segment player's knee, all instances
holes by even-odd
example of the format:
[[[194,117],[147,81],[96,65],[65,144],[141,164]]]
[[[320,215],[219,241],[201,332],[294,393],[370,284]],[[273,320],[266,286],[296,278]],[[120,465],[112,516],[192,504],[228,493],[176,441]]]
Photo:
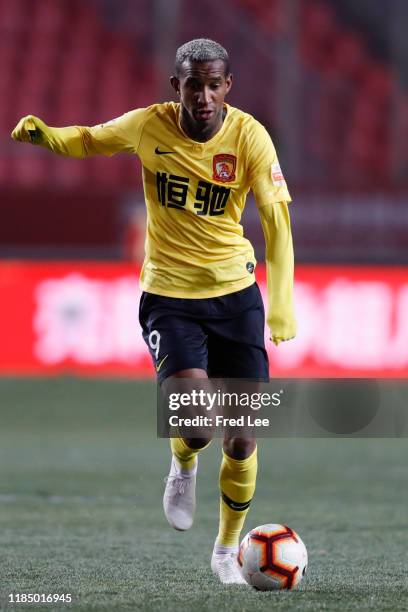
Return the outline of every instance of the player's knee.
[[[242,460],[250,456],[254,451],[256,447],[256,440],[253,438],[245,438],[233,437],[231,438],[226,438],[223,445],[224,451],[227,455],[234,459]]]
[[[194,449],[201,449],[208,445],[211,442],[212,438],[210,437],[205,437],[201,438],[184,438],[185,442],[189,448]]]

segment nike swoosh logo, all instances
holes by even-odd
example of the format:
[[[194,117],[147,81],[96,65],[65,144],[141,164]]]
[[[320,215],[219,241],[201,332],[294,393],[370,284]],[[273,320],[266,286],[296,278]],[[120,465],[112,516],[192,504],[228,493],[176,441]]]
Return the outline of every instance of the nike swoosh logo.
[[[162,358],[160,362],[156,365],[156,373],[157,371],[158,373],[161,368],[163,364],[166,360],[168,356],[168,354],[166,354],[164,358]]]
[[[172,151],[160,151],[158,145],[155,149],[155,153],[159,155],[173,154],[176,152]]]

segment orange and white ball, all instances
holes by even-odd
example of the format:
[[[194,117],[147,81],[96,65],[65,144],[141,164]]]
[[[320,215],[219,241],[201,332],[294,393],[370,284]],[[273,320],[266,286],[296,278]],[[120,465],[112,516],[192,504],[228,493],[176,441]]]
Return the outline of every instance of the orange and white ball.
[[[292,589],[297,586],[304,576],[307,570],[308,558],[306,547],[297,533],[287,526],[278,524],[264,524],[250,531],[244,538],[239,548],[238,561],[242,575],[248,584],[259,590]]]

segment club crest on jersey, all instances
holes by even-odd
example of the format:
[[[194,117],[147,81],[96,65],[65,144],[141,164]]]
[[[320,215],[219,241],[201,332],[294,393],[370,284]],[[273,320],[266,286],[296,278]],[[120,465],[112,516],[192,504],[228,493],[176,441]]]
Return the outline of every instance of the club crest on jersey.
[[[213,157],[213,179],[222,182],[230,182],[235,180],[235,174],[237,159],[234,155],[228,154],[218,154]]]

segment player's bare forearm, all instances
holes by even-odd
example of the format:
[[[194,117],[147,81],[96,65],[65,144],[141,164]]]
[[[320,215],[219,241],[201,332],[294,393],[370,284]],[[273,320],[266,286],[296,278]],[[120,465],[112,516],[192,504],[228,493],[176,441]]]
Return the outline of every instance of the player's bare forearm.
[[[293,287],[294,265],[293,245],[291,232],[289,210],[286,202],[278,202],[264,206],[259,209],[266,245],[265,249],[268,291],[268,303],[267,322],[271,332],[271,338],[275,344],[292,339],[296,334],[296,322],[294,317],[293,298]]]

